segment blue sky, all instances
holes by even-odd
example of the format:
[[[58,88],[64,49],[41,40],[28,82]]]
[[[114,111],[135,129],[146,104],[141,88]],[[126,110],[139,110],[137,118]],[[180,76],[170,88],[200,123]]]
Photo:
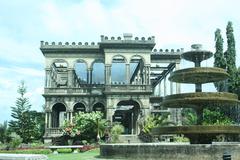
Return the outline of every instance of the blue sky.
[[[0,122],[10,119],[11,110],[10,106],[14,105],[17,96],[16,91],[21,80],[25,80],[28,90],[27,96],[29,97],[32,104],[32,109],[41,110],[44,101],[41,95],[43,90],[44,74],[44,58],[39,49],[41,40],[52,42],[81,41],[96,42],[100,41],[100,35],[114,36],[118,36],[125,32],[133,33],[134,36],[144,36],[148,37],[154,35],[156,38],[156,49],[163,48],[183,48],[188,51],[192,43],[202,43],[205,49],[214,50],[214,32],[216,28],[220,28],[226,44],[225,28],[228,21],[232,21],[234,26],[234,31],[238,55],[237,59],[238,67],[240,60],[239,52],[240,44],[240,16],[239,12],[240,0],[203,0],[199,1],[191,0],[149,0],[145,1],[137,0],[55,0],[16,0],[6,1],[2,0],[0,3],[1,8],[0,13],[0,98],[1,102],[0,107]],[[202,65],[212,66],[212,60],[209,60]]]

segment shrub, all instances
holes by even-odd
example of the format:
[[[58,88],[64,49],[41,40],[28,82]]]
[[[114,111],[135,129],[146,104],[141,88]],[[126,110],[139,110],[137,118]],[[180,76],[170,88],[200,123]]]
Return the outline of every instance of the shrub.
[[[53,138],[52,143],[54,145],[68,145],[68,140],[70,137],[65,135],[63,136]]]
[[[189,139],[183,136],[174,136],[173,139],[174,137],[174,142],[189,142]]]
[[[57,149],[57,152],[60,153],[72,153],[72,149],[68,148],[63,148],[61,149]]]
[[[66,135],[72,138],[73,138],[73,143],[76,141],[86,140],[89,141],[93,139],[95,143],[98,134],[101,138],[104,134],[104,132],[107,126],[107,121],[104,119],[102,119],[103,115],[102,113],[97,111],[98,112],[85,113],[81,112],[76,115],[75,116],[72,123],[68,121],[65,121],[65,123],[62,132],[63,130],[63,135]]]
[[[119,142],[119,135],[124,132],[124,127],[122,125],[118,124],[117,124],[113,126],[111,130],[111,141],[115,143],[118,142]]]
[[[153,142],[154,141],[154,137],[149,133],[145,133],[144,131],[140,131],[140,134],[138,136],[141,141],[147,143]]]
[[[10,136],[11,138],[11,142],[10,140],[9,146],[11,149],[15,149],[16,148],[21,144],[23,139],[18,135],[17,134],[13,132],[13,134],[12,132]]]

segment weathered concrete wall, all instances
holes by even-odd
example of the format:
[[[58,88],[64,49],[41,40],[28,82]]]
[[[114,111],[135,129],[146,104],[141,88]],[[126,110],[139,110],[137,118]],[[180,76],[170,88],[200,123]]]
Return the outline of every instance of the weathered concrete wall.
[[[104,158],[121,158],[128,159],[126,158],[133,159],[141,159],[156,160],[154,159],[163,160],[221,160],[224,153],[226,152],[231,154],[232,160],[240,160],[240,144],[220,144],[216,145],[204,144],[198,144],[194,145],[186,144],[167,144],[151,143],[147,144],[139,143],[137,144],[105,144],[100,146],[100,156]]]

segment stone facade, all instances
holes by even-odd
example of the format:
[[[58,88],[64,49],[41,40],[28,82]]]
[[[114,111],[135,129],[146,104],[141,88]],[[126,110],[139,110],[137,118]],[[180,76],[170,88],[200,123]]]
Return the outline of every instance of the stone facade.
[[[41,45],[40,49],[45,57],[45,87],[44,94],[46,110],[45,123],[46,128],[45,137],[45,141],[51,141],[51,138],[60,135],[60,128],[64,119],[72,120],[75,113],[81,111],[85,112],[100,111],[104,113],[106,119],[113,123],[120,115],[120,120],[132,124],[125,124],[126,134],[137,134],[139,131],[137,121],[140,115],[144,116],[152,113],[157,114],[167,112],[171,113],[170,118],[177,123],[181,123],[179,110],[173,109],[164,109],[160,107],[161,100],[163,96],[180,92],[180,85],[168,82],[167,78],[172,71],[179,68],[181,50],[173,51],[175,50],[159,50],[153,49],[155,45],[155,40],[153,36],[148,38],[133,38],[131,34],[124,34],[123,39],[120,37],[115,38],[113,37],[109,38],[105,36],[101,36],[101,41],[96,44],[92,42],[91,44],[86,43],[82,44],[81,42],[77,43],[50,43],[41,41]],[[113,70],[113,66],[118,63],[124,66],[123,80],[117,82],[113,80],[113,74],[118,74],[118,70]],[[96,76],[97,72],[102,73],[103,82],[96,82],[96,77],[94,80],[93,72]],[[98,71],[100,68],[93,67],[96,63],[103,66],[103,72]]]

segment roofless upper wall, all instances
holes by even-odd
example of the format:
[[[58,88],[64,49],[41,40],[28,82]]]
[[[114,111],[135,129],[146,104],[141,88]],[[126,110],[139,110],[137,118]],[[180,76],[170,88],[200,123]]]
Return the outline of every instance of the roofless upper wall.
[[[154,36],[146,38],[144,37],[140,38],[136,37],[134,38],[133,39],[132,34],[127,33],[129,34],[123,34],[123,39],[120,37],[112,37],[108,38],[107,36],[101,35],[101,42],[96,43],[94,42],[89,43],[87,42],[81,43],[83,42],[77,42],[79,43],[73,42],[71,43],[67,42],[63,43],[61,42],[55,43],[57,42],[50,42],[52,43],[41,41],[41,43],[40,50],[41,50],[44,56],[46,56],[46,54],[57,53],[61,54],[62,53],[100,53],[100,55],[103,51],[101,50],[104,48],[122,48],[127,49],[131,48],[134,49],[139,48],[137,49],[143,48],[152,50],[155,45],[155,40]]]

